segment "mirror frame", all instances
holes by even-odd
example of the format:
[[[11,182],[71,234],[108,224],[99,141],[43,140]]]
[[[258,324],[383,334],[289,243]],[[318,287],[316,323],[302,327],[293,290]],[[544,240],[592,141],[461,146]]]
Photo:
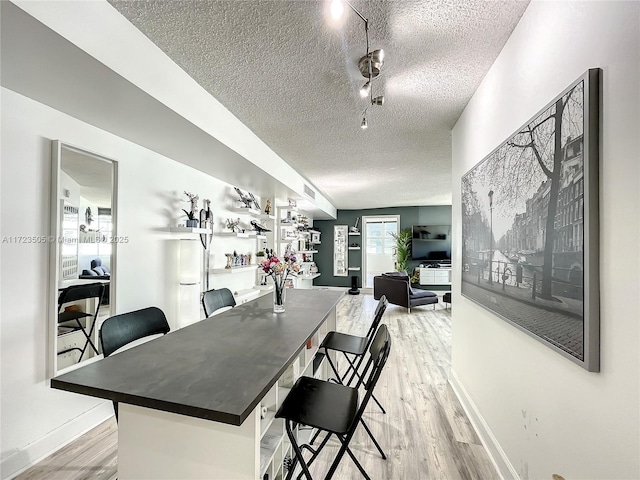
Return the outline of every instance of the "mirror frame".
[[[80,363],[58,370],[57,348],[58,318],[58,286],[60,277],[59,266],[61,227],[59,201],[61,161],[63,149],[67,149],[97,160],[110,163],[112,170],[111,205],[112,213],[112,237],[117,238],[118,226],[118,210],[117,206],[118,188],[118,161],[74,145],[58,140],[52,140],[51,167],[49,243],[49,267],[47,305],[48,338],[47,359],[47,377],[51,378],[76,369],[103,358],[102,355],[97,355]],[[116,297],[114,285],[114,281],[117,277],[117,251],[118,242],[112,242],[110,266],[111,275],[110,284],[110,299],[109,303],[111,315],[115,315],[116,309]]]

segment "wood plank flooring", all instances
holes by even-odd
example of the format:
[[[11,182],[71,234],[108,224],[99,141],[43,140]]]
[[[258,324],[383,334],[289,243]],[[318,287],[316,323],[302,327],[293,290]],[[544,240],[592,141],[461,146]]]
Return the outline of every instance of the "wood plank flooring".
[[[351,442],[352,450],[372,479],[414,480],[421,479],[499,479],[498,475],[470,424],[447,380],[450,364],[451,322],[450,312],[440,303],[435,310],[430,306],[415,308],[409,315],[404,308],[390,305],[383,318],[392,336],[391,355],[376,389],[376,396],[387,410],[385,416],[372,401],[364,418],[388,456],[384,461],[361,428]],[[21,480],[94,479],[114,480],[117,476],[117,426],[112,419],[102,424],[17,477]],[[360,335],[365,334],[377,303],[371,295],[346,296],[338,306],[338,330]],[[315,478],[323,478],[338,448],[338,442],[331,440],[311,470]],[[362,478],[352,461],[345,455],[333,479],[348,480]]]

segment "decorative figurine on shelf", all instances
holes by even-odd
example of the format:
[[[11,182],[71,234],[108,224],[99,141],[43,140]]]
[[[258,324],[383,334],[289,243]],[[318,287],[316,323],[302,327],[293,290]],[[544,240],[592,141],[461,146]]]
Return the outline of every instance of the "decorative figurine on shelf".
[[[234,222],[234,220],[228,218],[226,221],[226,228],[235,233],[241,233],[242,229],[240,227],[240,218],[237,218]]]
[[[244,204],[244,208],[251,208],[253,204],[254,200],[252,200],[249,196],[245,196],[245,195],[238,187],[234,187],[235,190],[239,197],[239,202],[240,202]]]
[[[353,233],[360,233],[358,227],[359,222],[360,218],[358,217],[356,220],[355,224],[354,226],[350,228],[350,232]]]
[[[254,229],[254,230],[258,232],[258,235],[262,234],[264,232],[271,232],[271,230],[270,230],[263,225],[262,225],[258,223],[254,220],[250,220],[252,221],[250,222]]]
[[[297,204],[295,200],[289,198],[288,201],[288,206],[291,207],[297,207]]]
[[[253,204],[258,211],[262,210],[261,209],[260,205],[255,197],[252,193],[248,192],[248,195],[251,200],[252,200]]]
[[[190,204],[190,211],[182,209],[186,214],[188,219],[186,222],[186,227],[198,227],[198,219],[195,217],[198,212],[198,206],[197,206],[199,198],[198,194],[194,194],[184,191],[184,193],[187,197]]]
[[[205,199],[203,202],[203,209],[201,209],[199,215],[201,228],[209,230],[210,233],[200,233],[200,239],[204,249],[206,250],[211,242],[213,221],[212,213],[210,209],[210,203],[211,203],[209,199]]]
[[[85,219],[87,224],[90,225],[93,221],[93,215],[90,207],[87,207],[85,211]]]
[[[233,264],[234,258],[233,254],[226,253],[225,255],[227,259],[227,264],[225,267],[225,269],[231,269]]]
[[[200,227],[208,231],[205,233],[200,233],[200,237],[201,243],[205,251],[204,260],[204,268],[205,290],[210,290],[209,280],[210,261],[209,248],[213,235],[213,217],[210,208],[210,200],[206,198],[203,202],[203,209],[201,209],[199,214],[200,220]]]
[[[271,204],[271,200],[269,199],[266,200],[265,211],[264,209],[265,214],[270,215],[271,213],[272,208]]]

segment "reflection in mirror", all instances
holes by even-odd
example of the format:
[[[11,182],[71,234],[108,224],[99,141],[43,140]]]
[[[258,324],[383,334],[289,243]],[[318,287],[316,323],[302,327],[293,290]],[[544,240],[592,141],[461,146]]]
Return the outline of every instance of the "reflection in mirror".
[[[51,217],[52,233],[50,291],[51,356],[52,375],[60,374],[64,370],[75,368],[81,364],[101,358],[98,337],[99,328],[103,321],[115,312],[114,306],[115,234],[116,162],[56,141],[53,145],[53,155]]]

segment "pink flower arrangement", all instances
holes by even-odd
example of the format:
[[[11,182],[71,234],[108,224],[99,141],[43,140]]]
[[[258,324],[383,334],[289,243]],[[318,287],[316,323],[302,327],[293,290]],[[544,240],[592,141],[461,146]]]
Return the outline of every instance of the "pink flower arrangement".
[[[300,268],[296,261],[295,253],[289,243],[282,261],[274,255],[272,255],[262,261],[260,265],[266,275],[270,275],[274,281],[274,300],[276,304],[281,305],[284,303],[284,298],[283,293],[285,286],[285,281],[290,274],[294,275],[299,272]]]

